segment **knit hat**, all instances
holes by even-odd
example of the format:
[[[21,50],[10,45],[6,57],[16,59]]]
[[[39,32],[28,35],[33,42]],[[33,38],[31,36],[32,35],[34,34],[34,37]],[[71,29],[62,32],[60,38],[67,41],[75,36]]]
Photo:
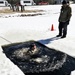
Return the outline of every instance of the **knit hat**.
[[[64,0],[63,0],[62,4],[66,4],[68,3]]]

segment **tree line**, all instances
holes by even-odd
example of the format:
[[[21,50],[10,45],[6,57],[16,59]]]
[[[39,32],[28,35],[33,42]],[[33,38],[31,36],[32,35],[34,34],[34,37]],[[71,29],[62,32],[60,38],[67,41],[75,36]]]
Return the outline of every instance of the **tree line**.
[[[54,3],[55,0],[35,0],[33,1],[37,4],[42,1],[45,1],[50,3],[48,4]],[[20,0],[6,0],[11,4],[15,4],[20,2]]]
[[[55,4],[57,0],[35,0],[33,1],[37,4],[42,1],[45,1],[49,3],[50,4]],[[15,4],[20,2],[20,0],[6,0],[11,4]],[[74,1],[75,3],[75,0],[67,0],[70,1]]]

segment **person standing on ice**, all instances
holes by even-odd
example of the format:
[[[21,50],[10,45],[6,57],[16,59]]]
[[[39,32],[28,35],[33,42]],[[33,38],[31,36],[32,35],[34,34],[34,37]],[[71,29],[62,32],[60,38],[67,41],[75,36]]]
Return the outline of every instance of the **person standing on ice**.
[[[59,28],[59,35],[58,33],[57,37],[65,38],[67,34],[67,27],[69,24],[69,23],[71,16],[72,10],[70,6],[69,6],[65,0],[62,2],[61,13],[60,11],[59,21],[59,25],[58,30]]]

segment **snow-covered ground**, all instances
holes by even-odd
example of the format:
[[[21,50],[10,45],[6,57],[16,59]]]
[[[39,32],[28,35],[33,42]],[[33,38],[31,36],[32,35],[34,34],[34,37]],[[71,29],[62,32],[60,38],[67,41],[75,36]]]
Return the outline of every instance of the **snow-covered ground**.
[[[29,16],[23,17],[17,16],[23,13],[7,14],[0,14],[0,75],[24,75],[20,69],[15,65],[7,58],[6,58],[5,54],[3,54],[1,46],[7,44],[9,44],[19,42],[24,42],[30,40],[34,40],[38,41],[51,48],[53,48],[60,51],[64,52],[74,57],[75,57],[75,27],[74,23],[75,19],[74,21],[75,15],[75,4],[71,4],[70,6],[72,7],[72,15],[70,23],[68,27],[68,32],[67,37],[63,39],[58,39],[54,37],[58,34],[58,26],[59,22],[58,21],[61,5],[54,5],[38,6],[26,6],[25,9],[30,10],[44,10],[43,12],[39,12],[29,13],[27,14],[33,14],[40,13],[44,15],[33,16]],[[53,23],[54,29],[54,31],[51,31],[51,27]],[[73,75],[75,75],[74,71],[72,74]],[[0,9],[2,9],[1,7]],[[25,14],[24,12],[23,14]]]

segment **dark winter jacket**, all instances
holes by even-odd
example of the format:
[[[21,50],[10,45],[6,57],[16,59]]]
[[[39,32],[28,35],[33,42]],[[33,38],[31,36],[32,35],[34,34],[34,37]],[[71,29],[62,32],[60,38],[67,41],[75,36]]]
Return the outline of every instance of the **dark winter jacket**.
[[[70,21],[72,11],[70,6],[68,4],[66,7],[62,6],[59,18],[59,22],[65,22]]]

